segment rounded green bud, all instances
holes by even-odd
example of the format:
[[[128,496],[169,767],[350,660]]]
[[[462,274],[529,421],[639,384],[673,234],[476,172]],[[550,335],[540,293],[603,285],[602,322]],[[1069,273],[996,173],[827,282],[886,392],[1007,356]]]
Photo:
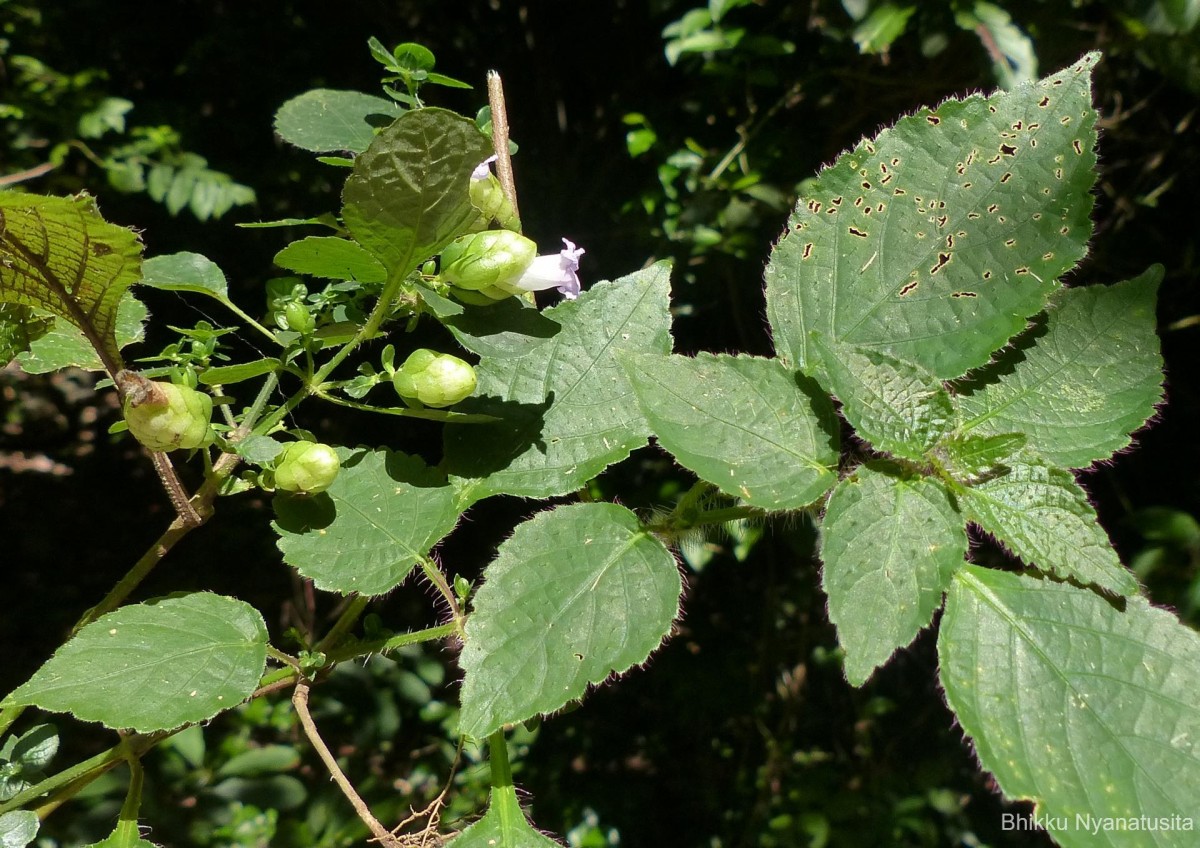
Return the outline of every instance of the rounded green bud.
[[[325,491],[335,480],[340,469],[340,461],[334,448],[325,444],[301,441],[288,443],[276,458],[274,476],[276,489],[305,494],[315,494]]]
[[[284,307],[284,317],[288,328],[304,336],[311,334],[316,326],[314,317],[304,304],[293,300]]]
[[[453,242],[442,252],[440,277],[445,282],[458,288],[475,291],[491,288],[505,282],[519,278],[537,257],[537,244],[516,232],[508,230],[489,230],[460,237]]]
[[[450,406],[459,402],[472,394],[477,384],[475,371],[471,365],[460,358],[426,349],[418,349],[411,354],[393,376],[393,385],[401,398],[416,399],[426,406],[438,408]]]
[[[485,178],[471,180],[469,186],[469,195],[472,205],[480,211],[485,227],[495,219],[504,229],[515,229],[519,227],[519,220],[498,179],[489,173]]]
[[[123,410],[130,433],[141,443],[152,451],[169,451],[177,449],[194,449],[209,443],[212,438],[210,423],[213,403],[210,396],[191,388],[164,382],[154,382],[131,371],[120,371],[117,376],[117,382],[124,396]]]

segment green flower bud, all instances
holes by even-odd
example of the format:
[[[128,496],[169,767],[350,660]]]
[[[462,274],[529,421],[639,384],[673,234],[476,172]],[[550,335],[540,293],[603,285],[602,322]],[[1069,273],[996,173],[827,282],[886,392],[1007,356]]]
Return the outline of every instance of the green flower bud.
[[[325,491],[334,481],[340,469],[340,461],[334,448],[324,444],[303,441],[287,443],[276,459],[274,475],[276,489],[305,494],[315,494]]]
[[[448,354],[440,354],[428,349],[418,349],[411,354],[393,376],[393,385],[401,398],[416,399],[426,406],[438,408],[450,406],[459,402],[472,394],[476,387],[476,376],[473,367],[464,360]]]
[[[311,334],[315,328],[315,318],[302,302],[292,301],[285,306],[284,315],[288,328],[304,336]]]
[[[515,232],[508,230],[491,230],[459,237],[442,252],[440,277],[445,282],[458,288],[475,291],[494,287],[502,283],[519,278],[537,257],[537,247],[534,242]]]
[[[469,186],[469,195],[472,205],[481,211],[481,218],[485,226],[495,219],[504,229],[517,229],[520,221],[497,178],[489,173],[485,178],[471,180]]]
[[[212,434],[209,426],[212,412],[212,398],[208,395],[191,388],[164,382],[154,382],[131,371],[120,371],[116,378],[124,397],[124,414],[130,433],[141,443],[152,451],[165,451],[197,448],[211,442]]]

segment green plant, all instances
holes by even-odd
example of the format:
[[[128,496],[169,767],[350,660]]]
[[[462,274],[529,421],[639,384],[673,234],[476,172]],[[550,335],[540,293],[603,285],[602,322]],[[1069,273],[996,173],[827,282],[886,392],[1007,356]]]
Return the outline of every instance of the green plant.
[[[118,315],[134,283],[208,297],[229,308],[271,348],[261,358],[227,363],[221,327],[184,329],[160,359],[210,392],[222,413],[213,449],[202,449],[205,483],[188,499],[167,460],[156,459],[179,517],[40,671],[1,702],[0,731],[32,706],[125,730],[114,748],[25,787],[0,805],[0,832],[16,846],[34,839],[38,819],[120,762],[132,775],[111,844],[138,845],[142,755],[239,704],[291,689],[291,714],[364,824],[383,845],[417,844],[438,829],[442,798],[403,836],[382,825],[319,732],[309,696],[354,659],[444,641],[461,646],[461,704],[454,727],[468,758],[487,746],[491,790],[486,814],[452,838],[457,847],[554,845],[525,819],[513,781],[511,730],[574,705],[590,689],[646,661],[677,622],[682,582],[672,548],[702,528],[801,512],[822,526],[823,583],[850,682],[859,686],[941,612],[939,682],[980,760],[1009,797],[1035,800],[1043,825],[1064,845],[1121,844],[1130,822],[1153,823],[1155,845],[1188,845],[1200,779],[1193,680],[1200,671],[1200,637],[1146,599],[1118,559],[1073,473],[1126,448],[1163,398],[1153,306],[1161,268],[1108,288],[1062,286],[1090,240],[1096,138],[1090,79],[1096,53],[1039,82],[920,110],[843,154],[810,184],[774,248],[765,277],[775,357],[671,353],[670,268],[663,262],[579,293],[579,248],[535,258],[531,249],[488,268],[485,289],[536,276],[519,290],[559,288],[567,299],[540,311],[524,296],[464,303],[445,276],[465,238],[480,252],[514,236],[469,236],[482,220],[512,217],[472,201],[472,177],[491,153],[504,186],[510,151],[499,98],[493,96],[494,138],[485,140],[477,121],[421,104],[420,85],[439,82],[431,56],[407,44],[389,54],[372,44],[398,100],[326,90],[301,95],[280,108],[275,127],[288,141],[350,168],[339,215],[299,222],[333,231],[290,243],[275,258],[289,272],[331,282],[318,295],[292,276],[267,287],[274,331],[231,304],[223,272],[203,256],[186,252],[143,261],[132,233],[104,222],[88,200],[0,194],[0,290],[13,351],[72,327],[125,394]],[[269,640],[262,614],[239,599],[200,591],[126,605],[129,594],[182,536],[212,516],[216,497],[262,484],[258,471],[232,476],[240,464],[272,469],[308,496],[276,495],[274,528],[284,560],[318,589],[347,599],[334,625],[292,630],[292,653]],[[337,476],[314,487],[286,468],[316,444],[278,441],[290,413],[309,400],[445,424],[441,464],[385,447],[337,447]],[[580,494],[517,525],[476,587],[430,554],[472,506],[495,495],[554,500]],[[653,437],[696,482],[648,516],[594,496],[593,479]],[[441,625],[396,633],[362,617],[370,598],[388,593],[415,572],[432,586],[447,613]],[[416,375],[392,365],[396,347],[421,324],[433,325],[478,359],[469,386],[418,386],[431,362],[458,358],[417,347]],[[379,360],[423,406],[365,402],[383,379],[367,358],[350,378],[344,369],[387,332],[398,334]],[[244,809],[223,824],[219,839],[270,840],[279,824],[260,809]],[[994,569],[969,561],[969,527],[995,538],[1019,561]],[[835,399],[858,440],[844,445]],[[816,837],[820,823],[798,822],[796,831]],[[244,405],[224,393],[248,389]]]

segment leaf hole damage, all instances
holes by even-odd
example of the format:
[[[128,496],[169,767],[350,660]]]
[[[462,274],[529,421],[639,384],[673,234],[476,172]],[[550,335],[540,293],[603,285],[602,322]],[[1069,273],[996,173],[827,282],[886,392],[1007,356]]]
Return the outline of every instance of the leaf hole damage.
[[[899,158],[891,158],[891,164],[894,169],[899,166],[901,161]]]
[[[969,212],[967,216],[968,220],[976,220],[981,217],[979,213],[973,211]]]
[[[1001,178],[999,182],[1003,184],[1008,182],[1013,176],[1012,172],[1006,172]]]
[[[832,205],[836,206],[840,206],[843,201],[843,196],[835,196],[831,201]]]
[[[863,199],[862,197],[858,197],[854,202],[853,206],[857,207],[861,207],[863,203]]]
[[[1000,144],[999,151],[1001,155],[1011,156],[1015,156],[1017,150],[1015,146],[1006,144]]]
[[[1005,246],[1011,248],[1016,245],[1016,238],[1011,238],[1004,242]]]
[[[861,184],[861,187],[865,190],[869,191],[873,188],[872,184],[868,181],[864,180]]]
[[[978,296],[976,292],[968,291],[956,291],[958,292],[953,292],[951,296],[955,298],[975,298]]]
[[[1063,176],[1063,168],[1055,168],[1054,175],[1057,180],[1062,180]]]
[[[999,208],[997,204],[992,204],[987,207],[987,212],[990,214],[995,214]]]
[[[819,213],[823,205],[821,202],[814,200],[810,200],[807,205],[810,212],[814,213]]]
[[[1050,98],[1047,96],[1043,96],[1043,98],[1039,101],[1038,106],[1042,108],[1047,108],[1050,104]]]
[[[918,281],[912,281],[902,286],[898,293],[900,297],[906,297],[919,286]]]
[[[1071,122],[1071,118],[1069,116],[1065,116],[1060,119],[1060,123],[1064,126],[1068,126]]]
[[[1027,275],[1030,273],[1030,269],[1027,267],[1021,266],[1023,267],[1018,267],[1015,271],[1016,274],[1020,276]]]
[[[1051,261],[1054,257],[1054,252],[1048,252],[1042,255],[1043,261]]]
[[[939,253],[937,263],[930,270],[930,275],[936,275],[944,266],[950,262],[952,255],[947,253]]]
[[[964,182],[961,187],[964,189],[970,189],[973,185],[973,183],[969,182]]]
[[[992,276],[992,271],[988,270],[985,270],[982,275],[983,280],[990,280]]]
[[[1020,120],[1018,120],[1013,123],[1011,128],[1016,131],[1020,131],[1023,127],[1023,122]]]
[[[1041,212],[1034,212],[1031,217],[1035,221],[1040,221],[1043,216]]]
[[[941,123],[941,119],[937,115],[931,114],[926,116],[927,122],[935,126],[939,125]]]
[[[1069,234],[1070,229],[1067,225],[1060,228],[1060,235],[1065,236]]]
[[[855,227],[849,227],[848,232],[852,235],[861,238],[868,238],[868,233],[864,231],[860,230]]]
[[[807,260],[810,258],[814,246],[813,243],[806,243],[803,248],[802,255],[802,260]]]
[[[955,235],[951,234],[946,236],[946,244],[947,250],[952,250],[954,246],[954,236]]]
[[[1081,142],[1077,139],[1072,142],[1072,146],[1077,156],[1083,154],[1083,150]]]
[[[941,215],[936,217],[936,225],[939,229],[944,227],[948,221],[948,217],[945,215]]]
[[[900,188],[896,188],[893,192],[893,196],[902,196],[906,194],[905,190]]]

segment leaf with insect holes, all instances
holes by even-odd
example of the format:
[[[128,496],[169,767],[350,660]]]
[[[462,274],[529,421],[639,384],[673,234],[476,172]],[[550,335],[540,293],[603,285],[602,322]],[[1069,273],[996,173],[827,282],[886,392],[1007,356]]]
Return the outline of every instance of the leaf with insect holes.
[[[48,313],[80,329],[92,347],[117,368],[121,363],[116,333],[119,306],[126,291],[139,279],[142,246],[135,232],[103,221],[91,197],[81,196],[70,198],[46,197],[14,192],[0,192],[0,302],[14,303]]]
[[[636,515],[623,507],[605,502],[567,505],[538,515],[518,527],[486,569],[484,583],[475,596],[460,660],[463,670],[461,732],[477,739],[487,736],[502,726],[557,710],[595,685],[644,661],[668,633],[678,612],[681,580],[674,558],[660,541],[643,529]]]
[[[1195,848],[1196,802],[1200,795],[1200,635],[1142,597],[1129,597],[1120,608],[1092,592],[1067,584],[967,565],[956,573],[949,591],[938,640],[939,674],[946,698],[985,769],[992,772],[1007,798],[1032,800],[1056,842],[1066,848]],[[1144,824],[1140,829],[1111,824],[1122,821]]]
[[[867,347],[919,365],[946,380],[983,364],[1039,310],[1062,276],[1084,255],[1092,227],[1096,113],[1091,104],[1090,72],[1100,55],[1092,52],[1070,67],[1041,81],[987,97],[973,96],[919,111],[845,153],[821,173],[796,208],[773,252],[766,272],[768,315],[779,357],[802,369],[809,369],[812,330],[837,343]]]

